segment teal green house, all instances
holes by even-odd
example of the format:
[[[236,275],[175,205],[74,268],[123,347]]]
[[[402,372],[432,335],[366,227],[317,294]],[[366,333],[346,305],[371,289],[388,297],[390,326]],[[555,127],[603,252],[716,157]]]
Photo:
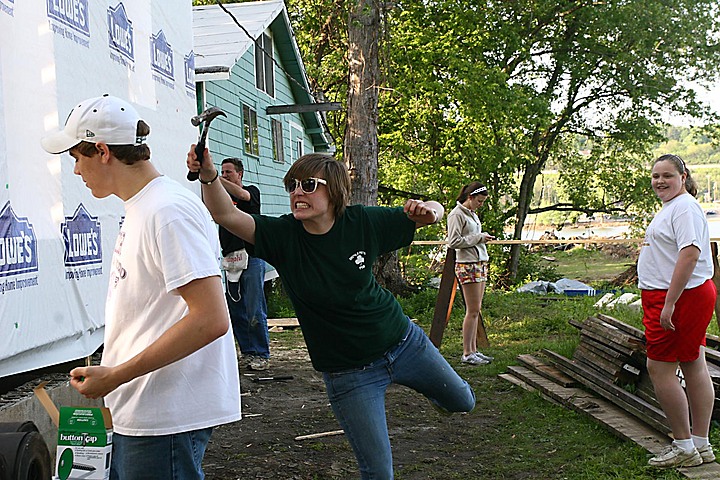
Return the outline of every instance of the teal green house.
[[[214,119],[209,132],[208,146],[216,163],[227,157],[239,157],[245,166],[244,182],[259,187],[262,197],[262,213],[274,216],[290,212],[288,196],[282,185],[282,179],[292,163],[303,154],[315,152],[334,152],[332,139],[316,101],[311,92],[300,53],[292,31],[286,7],[282,0],[267,0],[223,5],[193,6],[194,68],[195,89],[199,112],[211,106],[219,107],[227,116]]]

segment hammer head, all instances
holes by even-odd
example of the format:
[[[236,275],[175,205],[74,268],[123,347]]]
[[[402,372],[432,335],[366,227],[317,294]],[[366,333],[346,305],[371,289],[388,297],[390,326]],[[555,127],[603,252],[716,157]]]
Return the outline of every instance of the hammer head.
[[[220,108],[216,107],[210,107],[198,115],[192,117],[191,122],[193,126],[198,126],[205,121],[206,124],[219,115],[226,116],[226,115]]]

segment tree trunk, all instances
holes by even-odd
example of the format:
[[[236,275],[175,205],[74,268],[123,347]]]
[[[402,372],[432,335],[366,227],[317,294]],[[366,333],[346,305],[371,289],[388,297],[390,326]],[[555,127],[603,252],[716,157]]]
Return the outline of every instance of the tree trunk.
[[[378,140],[377,135],[378,113],[378,89],[377,80],[379,76],[378,49],[378,37],[380,25],[380,13],[378,3],[374,0],[358,0],[350,11],[348,24],[349,64],[349,80],[347,124],[344,141],[344,159],[351,175],[352,183],[351,204],[376,205],[378,192]]]
[[[349,63],[349,81],[347,123],[344,140],[344,160],[351,175],[352,185],[351,204],[377,205],[378,193],[378,142],[377,131],[378,117],[379,37],[381,25],[380,18],[380,4],[375,0],[357,0],[350,12],[348,25]],[[373,267],[373,271],[380,284],[395,294],[405,294],[412,290],[401,274],[397,254],[393,252],[379,257]]]
[[[534,184],[540,171],[539,163],[527,165],[521,181],[518,202],[515,227],[513,235],[513,239],[518,240],[522,239],[522,232],[532,198]],[[509,274],[508,285],[513,284],[517,276],[522,245],[518,244],[512,244],[510,251],[510,255],[508,269]]]

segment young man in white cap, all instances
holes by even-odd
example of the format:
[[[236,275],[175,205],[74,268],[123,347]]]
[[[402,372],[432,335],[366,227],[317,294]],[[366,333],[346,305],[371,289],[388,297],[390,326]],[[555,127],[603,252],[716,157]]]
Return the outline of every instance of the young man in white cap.
[[[196,195],[159,173],[150,161],[150,150],[144,141],[150,129],[129,103],[108,95],[82,101],[73,109],[63,129],[42,139],[42,148],[51,153],[68,152],[75,160],[74,173],[80,176],[96,198],[117,195],[125,204],[125,218],[114,247],[106,305],[104,348],[101,365],[76,368],[71,371],[71,385],[88,398],[103,398],[113,417],[114,431],[111,479],[158,478],[203,479],[201,463],[213,427],[240,419],[239,379],[232,332],[220,277],[217,231],[205,207]]]

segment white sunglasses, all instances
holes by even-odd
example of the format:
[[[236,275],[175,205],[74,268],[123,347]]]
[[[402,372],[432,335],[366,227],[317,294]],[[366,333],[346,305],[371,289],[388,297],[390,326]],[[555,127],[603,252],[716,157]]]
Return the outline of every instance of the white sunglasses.
[[[292,193],[300,186],[302,192],[306,194],[310,194],[315,192],[319,184],[327,185],[327,181],[323,179],[312,177],[303,180],[302,181],[294,178],[287,179],[285,183],[285,188],[288,193]]]

